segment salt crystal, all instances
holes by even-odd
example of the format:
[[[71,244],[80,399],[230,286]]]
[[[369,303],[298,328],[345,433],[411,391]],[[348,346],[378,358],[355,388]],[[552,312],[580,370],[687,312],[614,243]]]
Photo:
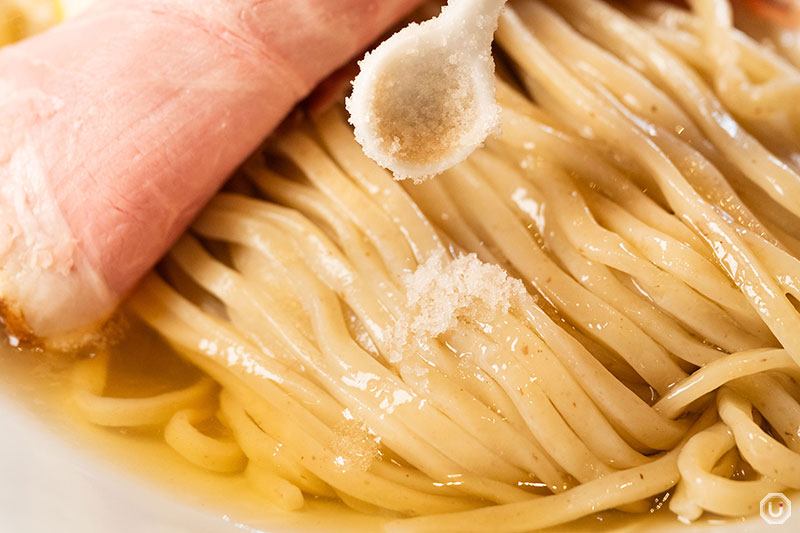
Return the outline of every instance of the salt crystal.
[[[388,336],[392,346],[390,361],[400,359],[405,349],[415,341],[435,338],[443,333],[456,327],[460,321],[488,322],[517,305],[528,295],[522,282],[509,276],[500,266],[482,262],[475,254],[462,255],[451,261],[442,253],[432,256],[412,273],[406,275],[403,280],[407,299],[405,313],[400,316]]]
[[[335,456],[336,464],[346,470],[367,471],[379,453],[378,442],[366,426],[353,420],[346,420],[334,428],[335,435],[329,447]]]

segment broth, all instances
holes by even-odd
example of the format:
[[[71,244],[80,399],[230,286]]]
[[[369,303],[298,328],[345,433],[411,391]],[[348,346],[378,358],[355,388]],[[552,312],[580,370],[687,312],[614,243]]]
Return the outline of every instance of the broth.
[[[3,394],[11,397],[13,408],[22,410],[46,425],[59,445],[77,447],[102,469],[116,471],[180,504],[207,510],[222,522],[237,522],[244,531],[280,530],[369,532],[379,530],[388,517],[366,515],[352,510],[338,502],[307,496],[305,506],[301,511],[283,512],[272,507],[251,486],[242,474],[218,474],[196,468],[164,443],[161,429],[105,428],[89,423],[72,402],[71,374],[74,363],[81,356],[16,348],[4,343],[0,349],[0,388]],[[137,323],[110,352],[108,394],[132,398],[147,396],[186,386],[198,378],[200,371],[181,359],[151,331]],[[644,519],[650,531],[667,531],[682,526],[671,513],[658,510],[662,505],[656,504],[650,515],[632,515],[616,511],[608,511],[549,529],[554,532],[591,531],[601,528],[606,531],[638,531]],[[726,519],[703,517],[694,527],[744,523],[744,519]],[[217,427],[200,427],[203,431],[217,432]]]

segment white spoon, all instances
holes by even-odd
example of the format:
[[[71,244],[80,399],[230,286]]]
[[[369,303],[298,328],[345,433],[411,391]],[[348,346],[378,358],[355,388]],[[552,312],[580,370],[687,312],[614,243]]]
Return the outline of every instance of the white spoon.
[[[495,102],[494,63],[491,54],[491,45],[499,17],[506,0],[450,0],[439,16],[419,24],[411,24],[384,42],[360,62],[361,71],[353,82],[353,91],[346,104],[356,136],[366,155],[394,173],[396,179],[412,178],[420,179],[437,174],[464,160],[499,124],[499,108]]]

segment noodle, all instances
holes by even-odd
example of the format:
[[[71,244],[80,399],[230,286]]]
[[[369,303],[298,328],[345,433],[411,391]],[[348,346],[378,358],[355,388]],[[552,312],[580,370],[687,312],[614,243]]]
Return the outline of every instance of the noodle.
[[[669,510],[687,522],[705,514],[751,516],[766,493],[800,487],[800,312],[800,107],[800,73],[781,47],[769,48],[733,26],[731,8],[723,0],[693,0],[689,11],[656,2],[627,2],[624,9],[598,0],[515,0],[503,13],[496,37],[509,69],[496,81],[503,129],[465,161],[426,183],[397,182],[362,153],[338,103],[266,141],[128,300],[126,311],[160,334],[176,352],[207,375],[192,385],[148,398],[106,397],[109,351],[75,363],[74,398],[81,412],[95,424],[113,427],[157,427],[173,450],[201,468],[243,477],[279,510],[300,510],[309,498],[332,498],[359,512],[388,516],[388,531],[524,531],[556,525],[609,509],[650,512],[653,498],[669,491]],[[204,429],[209,423],[223,428],[218,435]]]

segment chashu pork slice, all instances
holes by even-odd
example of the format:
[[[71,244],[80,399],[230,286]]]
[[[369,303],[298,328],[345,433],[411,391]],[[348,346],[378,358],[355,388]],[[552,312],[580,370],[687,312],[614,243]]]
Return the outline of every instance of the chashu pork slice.
[[[74,20],[0,51],[0,307],[9,330],[15,335],[73,342],[102,323],[142,276],[156,262],[241,161],[321,79],[358,52],[412,8],[419,0],[106,0]]]

